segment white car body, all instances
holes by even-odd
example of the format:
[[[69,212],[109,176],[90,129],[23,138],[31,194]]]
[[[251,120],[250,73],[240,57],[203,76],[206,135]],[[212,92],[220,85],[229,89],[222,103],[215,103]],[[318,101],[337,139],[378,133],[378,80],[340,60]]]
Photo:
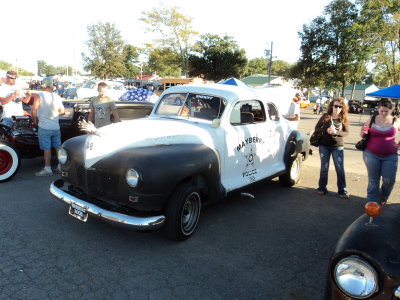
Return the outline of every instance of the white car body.
[[[219,127],[213,128],[211,120],[182,117],[172,119],[160,114],[154,109],[149,118],[139,119],[107,126],[98,130],[99,135],[92,135],[88,137],[87,141],[85,167],[89,168],[105,156],[122,150],[127,147],[141,147],[171,144],[203,144],[217,152],[221,160],[221,183],[228,192],[268,177],[285,170],[285,166],[283,157],[287,139],[292,130],[289,125],[289,121],[285,120],[280,113],[274,121],[269,118],[266,122],[236,126],[231,126],[230,119],[235,102],[246,100],[264,99],[264,103],[275,105],[278,110],[286,112],[291,100],[292,91],[286,88],[274,88],[252,89],[228,86],[220,84],[213,85],[189,85],[170,88],[165,94],[188,92],[217,95],[224,98],[227,102],[225,110],[219,121]],[[127,136],[125,132],[136,132]],[[121,134],[120,138],[116,137],[117,132]],[[146,130],[136,130],[141,127]]]

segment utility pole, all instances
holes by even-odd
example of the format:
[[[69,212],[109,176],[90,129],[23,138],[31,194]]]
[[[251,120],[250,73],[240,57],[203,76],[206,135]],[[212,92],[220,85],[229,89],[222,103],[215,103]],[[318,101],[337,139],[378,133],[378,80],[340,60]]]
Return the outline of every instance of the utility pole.
[[[269,57],[268,68],[268,85],[270,85],[271,79],[272,66],[273,52],[273,43],[271,40],[271,48],[269,49],[265,49],[265,54],[268,60]]]

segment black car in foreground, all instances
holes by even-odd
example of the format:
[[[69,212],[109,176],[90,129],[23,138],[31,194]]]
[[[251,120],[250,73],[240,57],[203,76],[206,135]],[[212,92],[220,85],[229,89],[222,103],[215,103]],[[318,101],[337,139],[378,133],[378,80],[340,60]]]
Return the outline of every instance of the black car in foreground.
[[[22,158],[32,158],[42,156],[43,152],[39,147],[37,131],[29,114],[31,106],[24,106],[24,110],[28,113],[24,116],[13,117],[14,123],[12,127],[0,124],[0,183],[11,179],[19,169]],[[87,120],[88,115],[90,108],[90,101],[72,100],[63,101],[66,113],[66,115],[59,118],[62,142],[76,136],[84,134],[78,127],[78,122],[83,119]],[[115,101],[121,121],[132,119],[142,118],[150,114],[155,104],[148,102],[137,102]]]
[[[325,299],[337,300],[346,299],[380,299],[391,300],[400,299],[400,204],[389,204],[378,208],[376,214],[380,212],[380,214],[372,219],[367,214],[360,217],[348,227],[339,240],[330,261],[328,271],[327,284],[325,292]],[[380,205],[374,203],[375,209]]]

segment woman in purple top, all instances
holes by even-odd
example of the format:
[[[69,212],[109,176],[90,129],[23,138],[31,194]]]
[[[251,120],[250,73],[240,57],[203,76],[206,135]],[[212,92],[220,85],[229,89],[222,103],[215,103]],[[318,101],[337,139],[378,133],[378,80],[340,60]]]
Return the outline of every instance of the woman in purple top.
[[[395,117],[391,115],[393,107],[393,103],[388,99],[382,99],[378,105],[378,113],[370,129],[369,127],[372,118],[368,119],[362,128],[360,134],[362,138],[370,131],[370,136],[366,148],[363,154],[363,158],[368,171],[368,179],[367,200],[383,204],[387,202],[395,182],[398,162],[398,145],[394,142],[400,125],[399,120]]]

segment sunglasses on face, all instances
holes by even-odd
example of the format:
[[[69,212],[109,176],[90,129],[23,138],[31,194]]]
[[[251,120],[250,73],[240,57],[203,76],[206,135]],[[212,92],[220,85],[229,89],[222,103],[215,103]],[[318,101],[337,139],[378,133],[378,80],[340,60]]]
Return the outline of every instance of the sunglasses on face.
[[[342,108],[342,106],[338,105],[333,105],[334,108]]]

